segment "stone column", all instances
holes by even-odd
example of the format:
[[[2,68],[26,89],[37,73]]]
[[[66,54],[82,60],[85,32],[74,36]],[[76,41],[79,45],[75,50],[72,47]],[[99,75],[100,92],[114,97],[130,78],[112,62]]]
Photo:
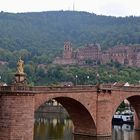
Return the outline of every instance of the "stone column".
[[[18,94],[18,93],[13,95],[13,93],[8,93],[8,95],[1,95],[0,100],[0,140],[33,140],[34,124],[34,97],[33,95],[25,94]]]

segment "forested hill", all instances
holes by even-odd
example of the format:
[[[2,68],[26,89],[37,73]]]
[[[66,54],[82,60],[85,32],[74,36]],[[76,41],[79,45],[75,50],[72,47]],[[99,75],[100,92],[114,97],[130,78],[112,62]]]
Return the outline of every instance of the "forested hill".
[[[55,49],[59,50],[63,48],[63,43],[68,40],[72,42],[75,47],[83,46],[87,43],[94,43],[92,42],[100,43],[103,48],[107,47],[111,47],[117,44],[123,43],[124,44],[140,44],[140,17],[129,17],[121,18],[123,17],[116,18],[116,17],[96,15],[92,13],[83,12],[69,11],[48,11],[50,12],[18,13],[16,14],[12,13],[0,12],[0,48],[4,48],[4,49],[12,51],[22,49],[26,49],[32,53],[43,52],[51,52]]]
[[[0,47],[12,50],[18,49],[25,48],[30,50],[39,49],[44,51],[45,48],[49,49],[56,48],[62,48],[64,41],[68,40],[72,42],[76,47],[83,45],[87,43],[91,43],[95,42],[100,43],[102,47],[106,47],[115,45],[119,43],[130,44],[128,43],[136,44],[140,43],[140,17],[132,17],[119,18],[107,16],[101,16],[89,13],[84,12],[66,11],[49,11],[51,12],[28,13],[17,13],[17,14],[1,12],[0,15]]]
[[[38,85],[44,85],[55,84],[58,82],[72,81],[74,84],[75,80],[75,75],[78,75],[78,84],[83,84],[87,83],[85,77],[89,76],[89,84],[96,84],[96,72],[95,68],[91,69],[82,68],[78,67],[65,68],[50,65],[56,56],[62,55],[62,52],[58,51],[63,49],[63,43],[70,40],[75,48],[84,46],[87,43],[100,43],[102,48],[112,47],[117,44],[140,44],[140,17],[130,17],[120,18],[105,16],[101,16],[85,12],[67,11],[51,11],[49,12],[27,13],[16,13],[18,14],[1,12],[0,15],[0,72],[1,81],[8,83],[11,83],[16,70],[16,63],[20,55],[25,63],[25,72],[27,73],[29,82]],[[98,70],[100,77],[100,82],[122,82],[139,83],[140,78],[139,74],[140,70],[132,69],[124,69],[124,71],[116,65],[116,70],[114,64],[110,64],[110,66],[105,68],[101,66],[101,70]],[[45,66],[45,69],[38,68],[39,64]],[[107,75],[111,75],[110,79]],[[2,65],[3,62],[6,65]]]

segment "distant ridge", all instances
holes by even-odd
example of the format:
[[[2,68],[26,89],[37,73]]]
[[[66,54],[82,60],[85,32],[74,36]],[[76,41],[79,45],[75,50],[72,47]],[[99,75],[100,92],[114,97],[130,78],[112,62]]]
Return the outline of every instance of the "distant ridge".
[[[87,43],[100,43],[101,47],[104,48],[112,47],[118,44],[140,44],[140,27],[139,25],[140,21],[140,17],[132,17],[134,16],[126,17],[115,17],[109,16],[97,15],[93,13],[84,12],[70,11],[50,11],[46,12],[41,12],[19,13],[16,14],[12,13],[0,12],[0,48],[2,48],[13,51],[13,50],[26,49],[32,52],[38,52],[36,51],[42,52],[46,51],[47,52],[62,49],[64,41],[68,40],[72,42],[75,47],[79,47],[83,46]]]

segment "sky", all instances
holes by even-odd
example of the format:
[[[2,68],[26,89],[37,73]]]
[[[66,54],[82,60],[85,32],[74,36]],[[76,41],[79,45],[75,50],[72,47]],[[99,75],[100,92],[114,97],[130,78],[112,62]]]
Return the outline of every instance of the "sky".
[[[120,17],[128,16],[132,16],[130,15],[136,16],[140,16],[140,0],[0,0],[0,11],[16,13],[23,12],[38,12],[47,11],[66,10],[85,11],[99,15],[118,16],[116,17],[122,16]]]

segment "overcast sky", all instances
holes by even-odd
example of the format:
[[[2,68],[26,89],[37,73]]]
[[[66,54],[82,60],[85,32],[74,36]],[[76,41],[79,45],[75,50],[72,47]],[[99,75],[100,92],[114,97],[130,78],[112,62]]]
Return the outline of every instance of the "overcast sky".
[[[13,13],[22,12],[34,12],[58,10],[72,10],[74,9],[76,11],[86,11],[92,13],[94,13],[99,15],[103,15],[122,16],[127,16],[131,15],[140,16],[140,0],[0,0],[0,11],[9,12],[15,12]]]

